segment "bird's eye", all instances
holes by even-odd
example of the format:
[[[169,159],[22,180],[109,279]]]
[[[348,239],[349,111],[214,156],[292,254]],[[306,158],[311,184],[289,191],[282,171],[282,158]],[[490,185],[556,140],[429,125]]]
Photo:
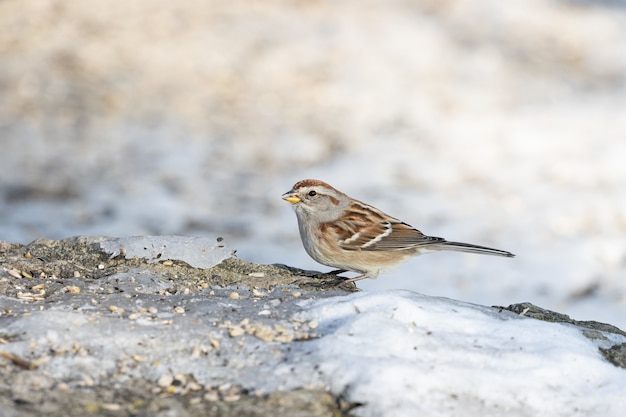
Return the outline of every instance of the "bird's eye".
[[[309,192],[308,195],[308,196],[313,197],[317,195],[316,191],[313,190]]]

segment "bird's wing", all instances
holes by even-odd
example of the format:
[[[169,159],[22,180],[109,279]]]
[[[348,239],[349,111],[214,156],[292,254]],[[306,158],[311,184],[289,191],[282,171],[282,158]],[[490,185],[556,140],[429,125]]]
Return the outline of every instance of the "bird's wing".
[[[340,247],[345,250],[376,251],[383,251],[404,250],[416,247],[440,243],[446,241],[442,238],[427,236],[418,230],[403,222],[397,221],[382,221],[362,227],[358,230],[351,229],[337,230],[342,238],[339,241]]]

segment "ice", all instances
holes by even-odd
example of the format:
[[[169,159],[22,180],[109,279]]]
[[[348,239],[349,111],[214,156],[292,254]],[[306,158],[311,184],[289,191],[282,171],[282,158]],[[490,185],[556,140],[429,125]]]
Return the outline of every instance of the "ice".
[[[175,260],[182,261],[196,268],[208,269],[233,256],[235,251],[226,248],[223,238],[219,237],[215,240],[207,238],[183,236],[133,236],[135,237],[112,238],[100,243],[101,248],[111,255],[111,259],[122,254],[126,259],[139,258],[145,258],[150,263],[168,260]]]

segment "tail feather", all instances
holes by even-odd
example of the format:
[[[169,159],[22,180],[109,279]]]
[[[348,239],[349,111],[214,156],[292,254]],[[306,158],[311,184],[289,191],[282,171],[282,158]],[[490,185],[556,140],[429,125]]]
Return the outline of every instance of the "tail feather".
[[[515,255],[507,251],[492,248],[471,244],[464,243],[460,242],[455,242],[446,241],[436,244],[443,250],[447,250],[464,252],[489,255],[509,257],[514,257]]]

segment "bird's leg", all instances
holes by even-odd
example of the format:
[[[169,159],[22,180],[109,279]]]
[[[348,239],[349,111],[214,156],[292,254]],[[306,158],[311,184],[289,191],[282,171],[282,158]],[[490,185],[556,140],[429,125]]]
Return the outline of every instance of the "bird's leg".
[[[352,278],[348,279],[342,282],[342,284],[350,283],[367,278],[369,277],[365,274]]]

